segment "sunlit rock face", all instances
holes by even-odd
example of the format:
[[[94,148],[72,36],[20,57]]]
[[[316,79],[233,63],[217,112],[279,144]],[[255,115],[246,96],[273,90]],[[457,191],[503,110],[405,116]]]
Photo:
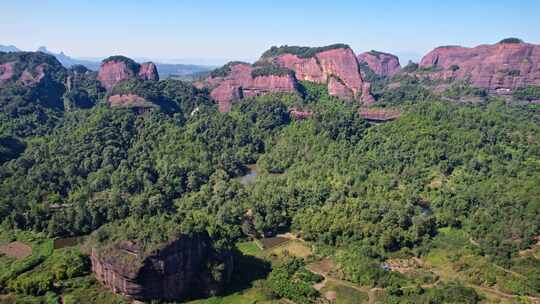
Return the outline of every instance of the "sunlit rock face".
[[[392,77],[400,71],[401,67],[398,57],[392,54],[375,51],[370,51],[358,55],[358,59],[359,63],[364,63],[376,74],[380,76]]]
[[[103,87],[109,91],[118,83],[124,80],[130,79],[151,80],[159,80],[159,76],[155,64],[150,62],[139,64],[128,58],[121,56],[113,56],[103,61],[98,72],[98,79]]]
[[[229,70],[226,74],[218,76],[210,76],[202,86],[211,86],[211,97],[218,103],[220,112],[227,112],[231,109],[232,102],[246,97],[257,96],[269,93],[299,93],[297,89],[298,85],[297,81],[292,73],[270,74],[259,75],[255,72],[258,68],[246,63],[234,63],[229,66]]]
[[[420,67],[426,70],[425,74],[434,79],[455,79],[468,81],[472,86],[489,89],[491,91],[510,91],[520,87],[531,85],[540,85],[540,45],[535,45],[519,41],[503,42],[492,45],[482,45],[472,48],[457,46],[447,46],[436,48],[423,57],[420,63]]]

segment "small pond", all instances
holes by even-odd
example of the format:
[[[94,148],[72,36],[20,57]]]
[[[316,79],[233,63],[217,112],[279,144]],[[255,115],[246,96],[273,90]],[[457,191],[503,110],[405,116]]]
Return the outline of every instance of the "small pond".
[[[247,165],[248,170],[247,174],[244,175],[240,177],[240,183],[244,185],[250,184],[250,183],[254,182],[259,172],[259,169],[257,165],[255,164],[250,164],[252,165]]]

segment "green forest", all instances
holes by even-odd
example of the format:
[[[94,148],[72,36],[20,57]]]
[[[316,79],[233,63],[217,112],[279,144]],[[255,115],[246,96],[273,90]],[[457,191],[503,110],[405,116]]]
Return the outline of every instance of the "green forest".
[[[381,90],[382,106],[398,109],[402,114],[397,120],[381,123],[368,122],[359,115],[359,106],[328,95],[325,86],[302,81],[303,96],[275,94],[249,98],[233,106],[230,113],[220,113],[206,92],[180,81],[123,81],[110,94],[136,93],[157,106],[144,114],[129,108],[111,108],[103,101],[107,94],[92,80],[75,77],[82,72],[76,68],[62,72],[73,76],[75,88],[66,94],[53,77],[46,88],[15,85],[0,90],[0,245],[14,241],[31,243],[32,255],[20,261],[0,254],[0,295],[0,303],[70,303],[122,303],[125,299],[103,292],[91,276],[88,255],[76,248],[52,249],[51,240],[92,234],[97,240],[139,239],[148,250],[176,233],[206,232],[219,248],[236,252],[235,283],[246,281],[245,289],[256,290],[265,304],[285,297],[298,304],[319,302],[321,292],[311,287],[324,279],[307,265],[328,256],[336,263],[338,280],[377,291],[380,303],[489,303],[482,289],[495,289],[524,302],[540,297],[540,263],[537,243],[540,231],[540,106],[511,104],[492,96],[477,104],[447,102],[418,85],[414,79],[403,78],[404,86],[395,91]],[[291,256],[267,261],[247,253],[238,245],[288,232],[293,233],[314,252],[306,259]],[[387,270],[386,264],[395,259],[417,259],[452,268],[452,278],[435,271],[414,275]],[[314,112],[312,118],[296,119],[288,112],[291,106]],[[239,178],[249,172],[248,165],[256,165],[259,171],[253,183],[241,183]],[[251,261],[264,269],[258,278],[245,278]],[[537,89],[525,88],[515,93],[524,98],[537,94]],[[231,286],[229,294],[241,293],[237,286]],[[216,297],[207,303],[229,303]],[[304,50],[296,50],[302,56],[311,56]],[[459,87],[446,94],[460,94]]]

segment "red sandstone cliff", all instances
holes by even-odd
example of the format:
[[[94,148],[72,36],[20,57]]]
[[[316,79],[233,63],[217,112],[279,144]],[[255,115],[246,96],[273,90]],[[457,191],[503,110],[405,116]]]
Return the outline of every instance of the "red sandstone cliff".
[[[152,80],[159,80],[159,78],[156,66],[151,62],[139,64],[128,58],[121,56],[113,56],[103,61],[100,67],[97,78],[100,81],[101,85],[109,91],[118,83],[123,80],[129,79]]]
[[[370,69],[375,73],[380,76],[385,76],[392,77],[400,71],[401,67],[398,57],[392,54],[375,51],[370,51],[358,55],[358,59],[359,63],[363,63],[367,64]]]
[[[507,92],[517,88],[529,85],[540,85],[540,46],[522,42],[514,41],[510,43],[503,42],[492,45],[482,45],[472,48],[453,46],[440,47],[435,49],[422,58],[420,67],[426,69],[430,68],[434,70],[426,74],[433,79],[453,79],[467,80],[471,85],[499,92]]]
[[[265,74],[257,75],[254,71],[259,69],[246,63],[234,63],[229,65],[229,69],[224,76],[209,77],[206,82],[211,88],[211,97],[218,102],[220,111],[225,112],[229,111],[233,100],[241,99],[245,97],[256,96],[272,92],[281,92],[296,93],[297,82],[295,78],[292,74]]]
[[[91,254],[92,270],[99,281],[116,293],[122,294],[130,298],[140,300],[157,300],[176,301],[216,295],[223,289],[223,284],[230,280],[233,260],[231,254],[215,253],[208,235],[196,234],[191,236],[185,235],[164,245],[160,248],[148,253],[143,252],[137,244],[129,241],[120,242],[107,247],[98,249],[92,247]]]
[[[275,92],[299,93],[297,80],[301,80],[327,84],[329,94],[350,101],[354,100],[369,104],[375,101],[370,92],[370,84],[363,81],[356,56],[348,46],[342,45],[335,45],[322,48],[296,47],[274,47],[265,53],[258,62],[253,65],[238,62],[230,63],[219,69],[203,82],[197,83],[197,87],[210,87],[211,97],[218,102],[220,111],[225,112],[230,110],[232,101],[252,96]],[[298,50],[303,51],[301,55],[293,53]]]
[[[328,89],[330,94],[347,100],[355,100],[367,103],[371,103],[375,101],[369,92],[369,86],[365,86],[360,71],[358,62],[353,50],[346,46],[334,47],[320,48],[321,52],[314,49],[312,56],[300,56],[296,54],[289,53],[281,54],[277,56],[268,58],[262,58],[261,60],[270,61],[280,66],[288,68],[294,71],[297,79],[319,83],[328,83]]]

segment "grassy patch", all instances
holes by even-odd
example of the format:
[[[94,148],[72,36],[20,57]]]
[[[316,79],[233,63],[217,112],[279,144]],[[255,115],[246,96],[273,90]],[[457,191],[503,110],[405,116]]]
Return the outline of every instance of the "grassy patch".
[[[276,247],[270,251],[278,256],[292,256],[300,258],[306,258],[312,254],[312,252],[310,248],[306,245],[301,242],[297,241],[291,241],[283,245]]]
[[[194,302],[187,302],[190,304],[277,304],[281,301],[271,299],[264,294],[260,289],[256,288],[252,288],[247,290],[229,295],[221,297],[214,297],[206,299],[193,301]]]
[[[236,244],[236,247],[245,255],[259,256],[263,251],[261,250],[257,244],[253,241],[250,241],[246,242],[241,242]]]
[[[335,292],[335,302],[331,303],[340,304],[352,304],[367,303],[369,298],[367,293],[362,292],[350,287],[342,285],[337,283],[331,282],[327,282],[326,286],[320,291],[324,298],[324,295],[329,292]]]

